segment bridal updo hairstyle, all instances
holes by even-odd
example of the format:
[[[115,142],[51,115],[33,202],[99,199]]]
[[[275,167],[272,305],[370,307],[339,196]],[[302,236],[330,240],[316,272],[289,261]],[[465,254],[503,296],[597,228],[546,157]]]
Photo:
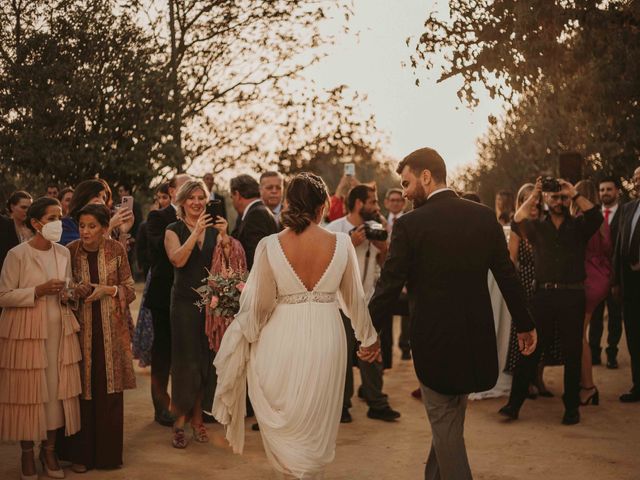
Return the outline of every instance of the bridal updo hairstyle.
[[[329,197],[327,187],[322,178],[312,173],[305,172],[297,175],[290,181],[287,189],[285,198],[286,206],[281,214],[281,223],[298,234],[302,232],[316,219],[318,208],[327,204]]]

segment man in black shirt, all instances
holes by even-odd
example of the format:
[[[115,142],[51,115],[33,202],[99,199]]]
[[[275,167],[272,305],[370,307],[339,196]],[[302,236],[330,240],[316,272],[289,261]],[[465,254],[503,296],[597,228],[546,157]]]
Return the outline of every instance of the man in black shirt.
[[[537,221],[525,222],[533,204],[539,201],[542,194],[542,182],[539,177],[533,193],[516,213],[512,227],[513,231],[526,238],[534,245],[536,278],[536,292],[532,300],[532,309],[539,336],[538,349],[530,356],[522,357],[515,369],[511,394],[508,404],[500,410],[501,415],[517,420],[519,411],[527,396],[529,379],[533,378],[544,347],[552,341],[554,321],[558,323],[561,341],[565,356],[564,387],[563,401],[565,406],[563,424],[574,424],[579,422],[579,397],[583,326],[585,310],[585,294],[584,289],[585,269],[584,265],[586,244],[604,221],[600,210],[578,193],[570,183],[560,179],[560,192],[545,192],[544,197],[549,209],[548,214]],[[575,218],[570,216],[569,206],[572,199],[584,214]]]

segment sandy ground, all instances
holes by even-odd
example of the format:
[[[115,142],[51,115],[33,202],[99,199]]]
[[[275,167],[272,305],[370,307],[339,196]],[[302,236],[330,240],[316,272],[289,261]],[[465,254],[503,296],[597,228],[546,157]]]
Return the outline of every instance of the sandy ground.
[[[548,368],[545,376],[549,388],[556,394],[556,398],[528,401],[522,409],[519,422],[506,423],[496,413],[506,400],[496,399],[469,402],[466,424],[466,442],[474,478],[487,480],[528,479],[606,479],[625,480],[640,479],[640,404],[621,404],[617,397],[630,387],[630,366],[625,341],[623,337],[618,371],[595,366],[593,375],[600,390],[600,406],[582,407],[582,422],[576,426],[560,425],[563,409],[560,397],[562,386],[562,367]],[[138,388],[125,393],[125,466],[115,471],[94,471],[81,475],[66,470],[67,478],[124,480],[129,479],[143,480],[209,478],[224,480],[274,478],[265,458],[259,434],[250,430],[248,420],[245,455],[234,455],[227,446],[221,425],[208,426],[211,442],[207,444],[190,443],[186,450],[177,450],[171,447],[171,429],[154,424],[150,393],[149,369],[137,369]],[[430,430],[422,403],[409,395],[417,385],[411,362],[398,359],[385,377],[385,391],[389,394],[391,405],[403,414],[399,422],[389,423],[367,419],[365,403],[354,398],[353,423],[340,426],[335,461],[327,470],[326,479],[423,479],[424,462],[431,440]],[[18,478],[19,445],[15,443],[2,443],[0,447],[0,480]],[[356,373],[356,385],[360,376]]]

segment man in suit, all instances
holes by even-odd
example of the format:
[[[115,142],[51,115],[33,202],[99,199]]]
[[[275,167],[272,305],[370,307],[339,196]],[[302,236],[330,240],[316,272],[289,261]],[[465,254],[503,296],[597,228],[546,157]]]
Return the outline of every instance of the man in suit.
[[[266,206],[270,209],[274,216],[279,230],[281,230],[280,216],[282,209],[284,186],[284,181],[279,172],[273,171],[267,171],[262,174],[259,181],[261,199]]]
[[[221,195],[214,192],[214,177],[212,173],[207,173],[203,176],[203,180],[208,189],[210,193],[209,200],[218,200],[222,202],[221,206],[223,211],[221,211],[223,218],[227,219],[226,205],[225,198]]]
[[[516,325],[521,352],[527,356],[535,350],[536,334],[534,323],[526,306],[525,296],[509,256],[502,228],[498,223],[492,210],[484,206],[461,199],[446,185],[446,166],[439,154],[431,148],[421,148],[403,159],[398,168],[405,197],[414,202],[415,209],[395,221],[389,253],[369,307],[374,324],[378,329],[392,310],[404,285],[407,285],[410,316],[410,340],[416,372],[421,384],[422,396],[432,429],[433,439],[425,470],[425,479],[472,479],[463,436],[463,427],[468,393],[491,389],[498,379],[498,361],[493,315],[487,281],[488,270],[492,270]]]
[[[606,368],[613,369],[618,368],[617,356],[619,343],[622,333],[622,314],[620,305],[610,294],[604,301],[599,304],[593,312],[589,327],[589,342],[593,365],[601,365],[601,348],[600,344],[603,331],[603,320],[605,305],[608,313],[608,332],[606,353],[607,357]],[[620,187],[619,180],[613,177],[605,177],[599,181],[599,197],[601,205],[601,212],[610,230],[611,239],[615,242],[618,235],[620,219],[619,191]]]
[[[191,179],[190,175],[180,174],[173,177],[169,183],[169,193],[172,203],[165,208],[149,212],[147,223],[147,236],[151,262],[150,268],[151,274],[149,285],[145,301],[145,306],[150,309],[153,321],[154,335],[151,354],[151,392],[155,413],[155,421],[164,426],[173,426],[174,419],[170,412],[170,397],[167,391],[171,362],[170,298],[173,281],[173,267],[169,261],[164,245],[165,231],[168,225],[177,221],[176,210],[174,203],[179,188],[187,181]]]
[[[620,228],[614,255],[614,273],[613,290],[614,296],[622,296],[623,317],[631,363],[632,379],[633,385],[630,392],[620,396],[620,401],[625,403],[640,402],[640,166],[634,171],[633,178],[636,194],[636,199],[622,206],[621,211]]]
[[[242,245],[245,251],[248,269],[252,267],[256,248],[260,240],[264,237],[278,232],[278,228],[272,212],[264,204],[260,197],[260,190],[258,182],[252,177],[248,175],[239,175],[231,180],[230,187],[232,202],[234,207],[238,213],[238,219],[232,234]]]
[[[231,235],[241,243],[245,252],[248,271],[252,268],[256,248],[261,239],[267,236],[278,232],[278,227],[273,214],[270,209],[266,207],[260,197],[260,185],[251,175],[242,174],[232,179],[230,185],[232,203],[238,214],[236,225]],[[253,416],[253,409],[247,396],[247,411],[249,416]],[[259,431],[259,424],[255,423],[251,426],[254,431]]]
[[[386,191],[384,205],[388,212],[387,221],[387,229],[391,235],[396,220],[403,215],[406,205],[406,200],[401,189],[397,188],[392,188]],[[398,345],[402,352],[402,360],[411,360],[409,333],[409,319],[408,315],[401,315],[401,327]],[[399,300],[402,304],[406,302],[406,295],[404,291]],[[392,335],[392,328],[390,328],[388,333]],[[386,333],[383,331],[381,337]]]

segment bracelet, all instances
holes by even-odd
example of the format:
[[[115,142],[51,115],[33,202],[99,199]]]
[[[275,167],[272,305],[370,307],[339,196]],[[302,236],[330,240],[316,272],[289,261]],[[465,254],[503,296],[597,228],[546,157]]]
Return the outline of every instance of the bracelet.
[[[571,200],[574,201],[579,197],[582,195],[580,194],[582,193],[578,192],[573,196],[572,195]]]
[[[118,290],[119,292],[118,286],[114,286],[115,287],[115,291],[114,294],[110,295],[114,298],[118,295]]]

